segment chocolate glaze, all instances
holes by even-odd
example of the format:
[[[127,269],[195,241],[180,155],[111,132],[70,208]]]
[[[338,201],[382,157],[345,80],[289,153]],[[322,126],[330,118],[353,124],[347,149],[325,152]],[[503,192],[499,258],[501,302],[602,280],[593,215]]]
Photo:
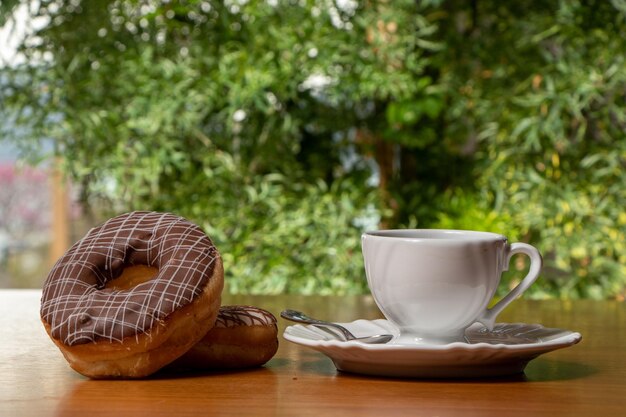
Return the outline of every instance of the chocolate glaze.
[[[239,326],[277,326],[277,321],[274,315],[267,311],[256,307],[250,306],[232,305],[234,306],[222,306],[219,311],[215,327],[220,327],[227,328]]]
[[[132,212],[115,217],[92,229],[60,258],[50,272],[44,284],[40,311],[42,319],[49,324],[52,337],[69,346],[103,340],[117,343],[130,336],[136,336],[148,330],[171,313],[193,301],[202,291],[212,275],[219,252],[203,231],[197,226],[183,218],[167,213],[145,212]],[[158,268],[159,272],[152,280],[140,284],[129,290],[114,290],[104,287],[107,282],[120,276],[126,265],[146,265]]]

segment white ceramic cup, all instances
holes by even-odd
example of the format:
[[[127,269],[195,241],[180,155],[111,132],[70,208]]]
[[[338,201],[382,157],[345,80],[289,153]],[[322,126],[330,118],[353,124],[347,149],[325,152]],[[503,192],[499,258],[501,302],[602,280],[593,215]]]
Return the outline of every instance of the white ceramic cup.
[[[464,330],[475,322],[480,322],[491,330],[499,313],[537,279],[542,266],[541,254],[533,246],[523,243],[508,244],[505,236],[487,232],[451,230],[417,229],[383,230],[367,232],[362,235],[362,247],[368,284],[376,303],[386,318],[399,328],[400,336],[391,343],[400,344],[444,344],[464,340]],[[487,308],[497,289],[503,271],[507,271],[511,257],[519,252],[530,257],[530,269],[525,278],[493,307]]]

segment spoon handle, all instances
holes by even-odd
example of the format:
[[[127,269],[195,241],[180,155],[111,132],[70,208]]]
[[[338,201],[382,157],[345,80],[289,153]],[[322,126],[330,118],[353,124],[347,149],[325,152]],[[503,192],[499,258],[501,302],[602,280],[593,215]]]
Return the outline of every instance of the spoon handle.
[[[281,317],[288,320],[300,323],[316,325],[317,326],[322,326],[331,327],[340,331],[344,336],[347,340],[351,340],[356,339],[354,335],[344,327],[336,323],[319,320],[308,316],[305,314],[299,311],[287,309],[281,312]]]

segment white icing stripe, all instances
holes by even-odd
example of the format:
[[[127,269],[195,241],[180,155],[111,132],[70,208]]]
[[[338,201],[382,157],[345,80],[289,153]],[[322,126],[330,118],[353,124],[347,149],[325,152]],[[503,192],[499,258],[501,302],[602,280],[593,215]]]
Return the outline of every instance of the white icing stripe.
[[[223,306],[220,309],[215,326],[219,328],[227,328],[239,326],[270,325],[276,325],[276,319],[270,312],[256,307],[248,306]]]

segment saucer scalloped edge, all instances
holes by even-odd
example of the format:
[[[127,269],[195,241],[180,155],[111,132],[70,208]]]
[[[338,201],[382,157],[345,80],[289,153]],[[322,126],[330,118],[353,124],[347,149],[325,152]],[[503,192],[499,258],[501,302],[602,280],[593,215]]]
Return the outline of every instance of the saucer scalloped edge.
[[[391,377],[418,378],[470,378],[504,376],[523,372],[528,362],[542,354],[574,345],[582,339],[581,333],[555,328],[547,328],[537,324],[513,323],[497,323],[492,331],[488,331],[482,324],[475,323],[466,330],[467,343],[457,342],[444,345],[394,344],[393,340],[386,344],[366,344],[358,342],[343,341],[331,331],[310,325],[298,325],[288,326],[283,335],[286,340],[318,351],[329,357],[340,371],[360,374]],[[360,320],[342,324],[358,337],[377,334],[390,333],[397,337],[398,329],[386,320]]]

